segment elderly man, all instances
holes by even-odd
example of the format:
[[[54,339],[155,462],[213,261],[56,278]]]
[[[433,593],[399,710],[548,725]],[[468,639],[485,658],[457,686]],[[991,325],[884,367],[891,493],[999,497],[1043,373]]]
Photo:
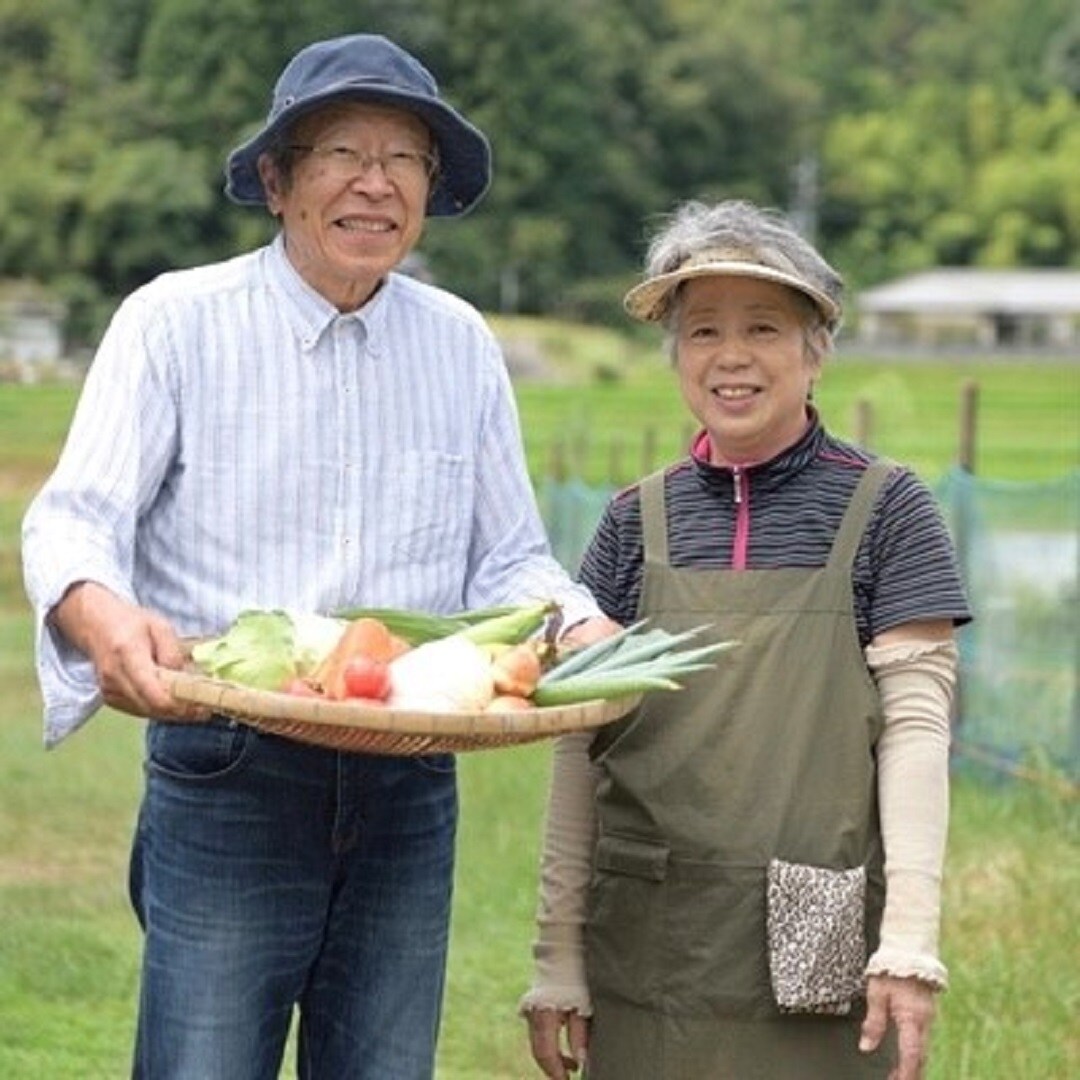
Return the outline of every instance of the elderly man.
[[[166,692],[158,669],[182,664],[181,637],[218,632],[247,607],[326,612],[357,604],[443,612],[554,597],[586,636],[610,629],[588,594],[574,585],[550,555],[527,475],[509,380],[497,344],[477,312],[453,295],[393,271],[416,246],[427,215],[458,216],[476,205],[490,182],[490,153],[486,137],[441,98],[433,77],[416,59],[383,37],[355,35],[310,45],[290,61],[278,80],[265,126],[228,158],[226,193],[238,203],[265,205],[281,226],[270,245],[226,262],[163,275],[122,302],[94,359],[62,458],[27,515],[24,532],[26,582],[38,616],[38,656],[47,743],[54,746],[103,704],[149,720],[145,788],[131,859],[131,895],[146,937],[134,1075],[153,1079],[234,1080],[277,1077],[294,1007],[299,1008],[298,1071],[305,1078],[415,1080],[431,1077],[444,981],[457,807],[453,758],[370,756],[305,746],[214,716],[193,715]]]

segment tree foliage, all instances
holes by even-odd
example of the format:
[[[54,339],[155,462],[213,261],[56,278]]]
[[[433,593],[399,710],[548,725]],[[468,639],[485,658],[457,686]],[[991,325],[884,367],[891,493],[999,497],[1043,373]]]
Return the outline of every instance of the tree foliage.
[[[497,177],[486,201],[466,220],[431,223],[423,245],[439,279],[485,307],[617,319],[620,290],[636,276],[649,224],[684,198],[739,195],[790,209],[855,285],[929,265],[1061,265],[1080,260],[1080,13],[1070,0],[832,0],[538,0],[354,0],[114,0],[0,0],[0,130],[5,166],[0,172],[0,277],[34,277],[58,288],[73,304],[72,336],[92,338],[116,298],[165,268],[222,257],[268,237],[273,225],[263,213],[231,207],[222,194],[222,160],[265,116],[272,82],[288,57],[309,40],[359,29],[387,34],[407,45],[431,66],[448,96],[484,129],[493,142]]]

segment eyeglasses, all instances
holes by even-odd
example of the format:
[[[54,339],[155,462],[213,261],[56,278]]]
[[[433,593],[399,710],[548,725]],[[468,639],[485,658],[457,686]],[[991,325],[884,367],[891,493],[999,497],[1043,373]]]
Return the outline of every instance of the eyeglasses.
[[[346,181],[365,175],[372,166],[378,165],[389,182],[396,184],[405,184],[423,179],[431,180],[437,171],[438,161],[434,154],[417,150],[399,150],[380,153],[368,153],[346,146],[290,145],[289,150],[318,157],[335,179]]]

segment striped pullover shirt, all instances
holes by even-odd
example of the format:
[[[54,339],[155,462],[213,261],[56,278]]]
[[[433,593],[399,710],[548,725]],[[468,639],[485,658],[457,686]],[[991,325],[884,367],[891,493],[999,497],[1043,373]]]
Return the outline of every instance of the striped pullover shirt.
[[[736,469],[709,464],[705,435],[697,437],[688,457],[666,469],[665,488],[669,522],[669,556],[673,567],[725,570],[823,567],[851,496],[872,456],[831,436],[813,411],[807,430],[798,442],[771,461]],[[913,621],[947,619],[960,626],[971,618],[951,539],[932,493],[912,471],[898,465],[885,483],[857,551],[853,569],[854,614],[863,646],[882,632]],[[581,577],[609,616],[625,624],[638,617],[644,558],[639,486],[635,484],[612,497],[582,560]]]

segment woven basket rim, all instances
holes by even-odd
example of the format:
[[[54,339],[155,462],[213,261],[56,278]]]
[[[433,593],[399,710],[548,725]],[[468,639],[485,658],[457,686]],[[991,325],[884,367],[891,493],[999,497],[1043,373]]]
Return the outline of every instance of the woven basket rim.
[[[207,707],[215,713],[298,737],[305,742],[346,749],[351,742],[362,741],[365,749],[374,749],[383,735],[389,748],[414,736],[423,739],[426,752],[437,752],[443,745],[452,751],[511,745],[602,726],[627,714],[640,702],[640,695],[513,711],[436,713],[402,709],[356,701],[334,701],[255,689],[197,673],[160,668],[163,680],[176,700]]]

